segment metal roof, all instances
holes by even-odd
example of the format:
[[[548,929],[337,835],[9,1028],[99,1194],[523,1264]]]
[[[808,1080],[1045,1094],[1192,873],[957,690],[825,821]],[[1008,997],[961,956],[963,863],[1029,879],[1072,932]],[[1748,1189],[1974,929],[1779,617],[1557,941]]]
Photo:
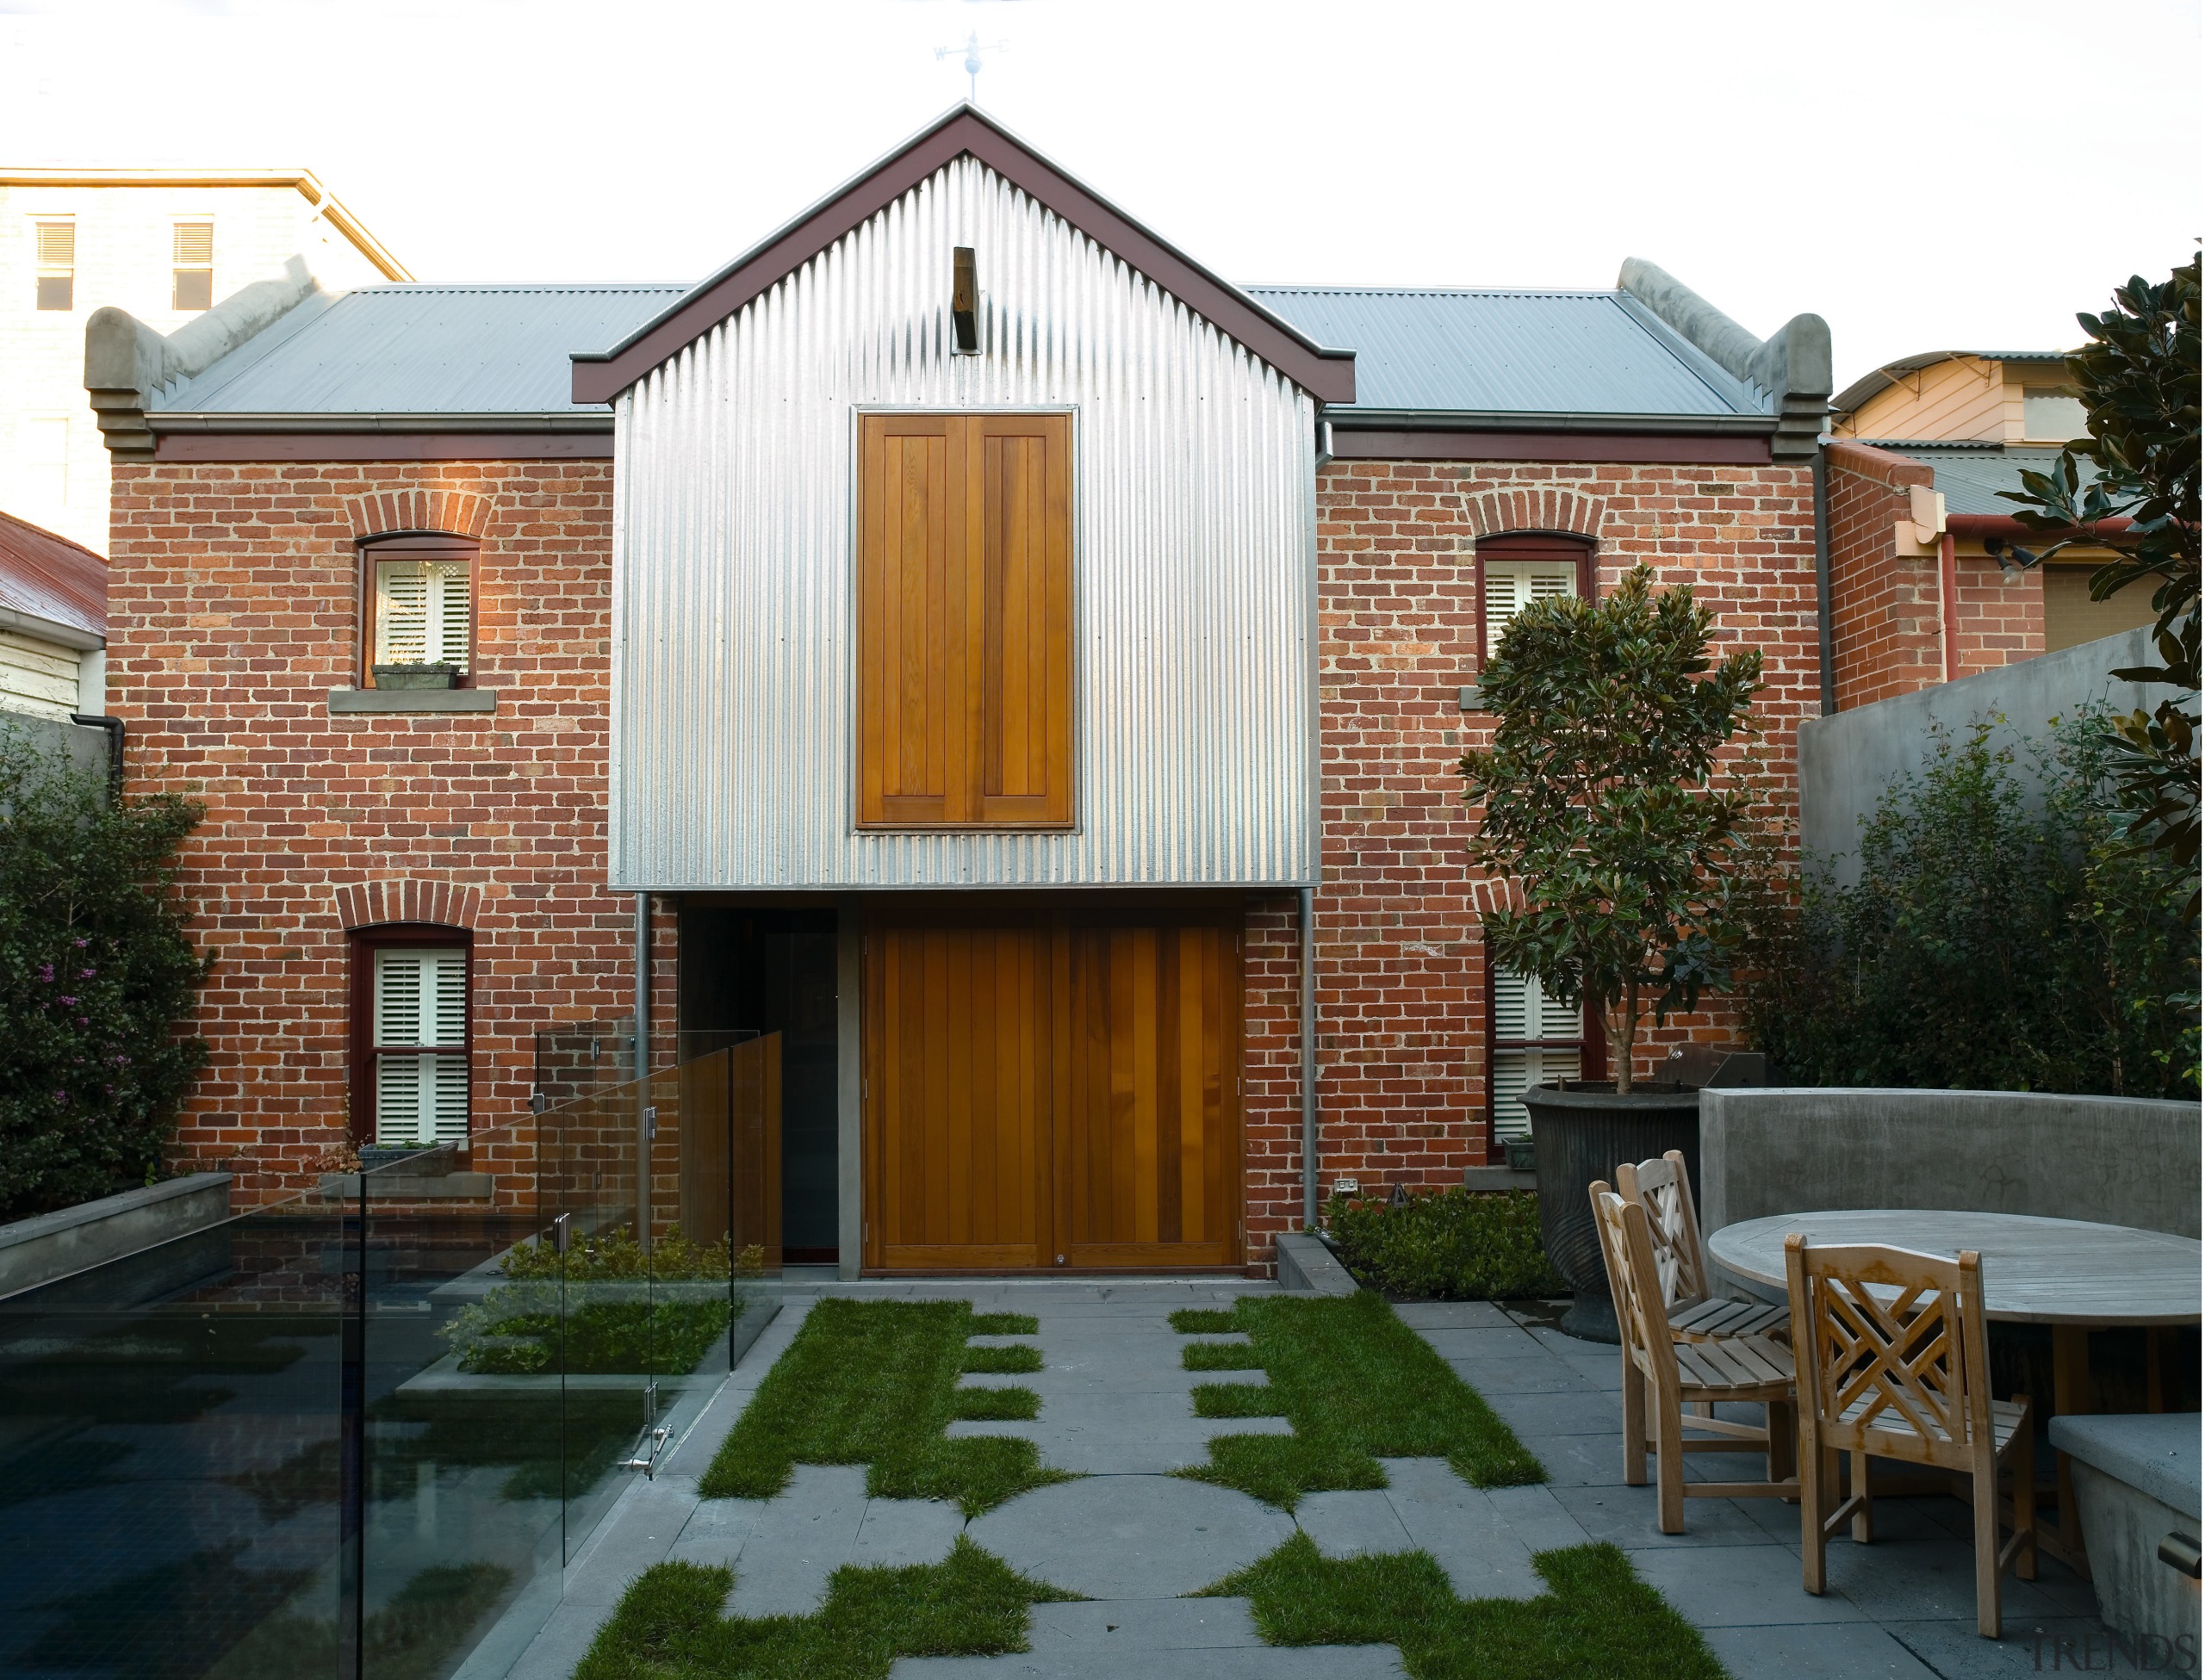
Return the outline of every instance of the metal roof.
[[[573,402],[569,354],[617,343],[688,289],[681,285],[457,286],[402,284],[312,297],[196,377],[156,395],[147,412],[167,414],[604,414],[602,406]]]
[[[2046,472],[2062,453],[2057,447],[2013,447],[1981,443],[1945,443],[1934,441],[1860,439],[1856,441],[1930,465],[1935,472],[1935,490],[1945,497],[1947,513],[2013,517],[2020,505],[2003,499],[1999,492],[2021,490],[2023,470]],[[2086,461],[2078,462],[2084,483],[2096,475],[2095,465]]]
[[[1357,401],[1326,412],[1334,418],[1351,418],[1360,411],[1710,417],[1769,415],[1771,402],[1721,368],[1629,295],[1622,292],[1257,286],[1244,289],[1320,344],[1352,348],[1356,351]]]
[[[76,629],[89,635],[104,638],[107,622],[107,565],[98,555],[71,540],[0,511],[0,608]]]

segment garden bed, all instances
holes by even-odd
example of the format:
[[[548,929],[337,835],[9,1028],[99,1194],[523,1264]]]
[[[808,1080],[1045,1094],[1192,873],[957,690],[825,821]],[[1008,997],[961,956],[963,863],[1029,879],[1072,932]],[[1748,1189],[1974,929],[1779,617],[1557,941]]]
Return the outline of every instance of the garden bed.
[[[1450,1187],[1436,1193],[1413,1193],[1401,1205],[1335,1197],[1326,1210],[1328,1245],[1359,1283],[1394,1301],[1544,1299],[1569,1293],[1569,1286],[1549,1262],[1541,1242],[1538,1198],[1536,1192],[1475,1193]]]

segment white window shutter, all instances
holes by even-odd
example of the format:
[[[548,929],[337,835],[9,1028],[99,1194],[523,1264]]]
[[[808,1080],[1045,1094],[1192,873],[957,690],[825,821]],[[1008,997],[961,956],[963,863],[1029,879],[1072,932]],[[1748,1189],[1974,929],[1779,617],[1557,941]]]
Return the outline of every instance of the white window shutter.
[[[1534,601],[1577,594],[1577,569],[1568,561],[1494,561],[1484,563],[1487,648],[1489,655],[1498,652],[1500,639],[1511,617]]]
[[[376,566],[376,630],[375,660],[376,663],[403,664],[425,662],[427,657],[430,595],[428,567],[420,562],[385,562]]]
[[[457,946],[427,950],[382,950],[375,953],[374,1033],[376,1046],[375,1129],[378,1144],[422,1147],[438,1143],[463,1144],[467,1138],[469,1107],[469,1060],[467,1055],[425,1055],[401,1046],[463,1047],[466,1041],[467,953]]]
[[[1484,580],[1486,642],[1488,656],[1497,654],[1502,632],[1521,604],[1518,598],[1517,581],[1514,573],[1499,565],[1488,566]]]
[[[1531,1001],[1537,983],[1522,975],[1507,970],[1496,970],[1494,975],[1494,1014],[1491,1036],[1498,1039],[1521,1039],[1542,1036],[1533,1030],[1534,1021]]]
[[[468,669],[471,625],[471,580],[464,563],[444,563],[430,566],[431,593],[427,646],[432,650],[429,657],[435,661],[450,663],[463,671]]]

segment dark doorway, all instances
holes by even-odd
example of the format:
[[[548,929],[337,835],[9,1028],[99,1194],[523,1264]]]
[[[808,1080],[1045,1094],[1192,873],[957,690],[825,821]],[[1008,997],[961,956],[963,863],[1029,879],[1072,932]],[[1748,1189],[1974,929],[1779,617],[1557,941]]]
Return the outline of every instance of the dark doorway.
[[[783,1257],[791,1263],[830,1263],[839,1259],[837,1173],[838,1088],[836,1017],[837,932],[835,911],[684,904],[680,926],[680,1020],[683,1036],[750,1032],[781,1033]],[[725,1038],[699,1037],[699,1051],[713,1049]]]

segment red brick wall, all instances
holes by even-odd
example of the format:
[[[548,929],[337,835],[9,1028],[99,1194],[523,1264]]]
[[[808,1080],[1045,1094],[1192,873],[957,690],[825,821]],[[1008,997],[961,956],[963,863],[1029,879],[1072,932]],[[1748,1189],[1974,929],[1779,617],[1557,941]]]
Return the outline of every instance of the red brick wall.
[[[1928,464],[1864,444],[1838,439],[1829,447],[1831,596],[1835,698],[1842,711],[1946,681],[1938,555],[1900,555],[1894,530],[1910,514],[1909,486],[1930,487],[1935,474]],[[2006,572],[1976,543],[1961,543],[1956,559],[1954,675],[1966,675],[2038,655],[2045,650],[2041,574]]]
[[[1323,726],[1323,885],[1319,896],[1320,1183],[1349,1175],[1370,1186],[1459,1183],[1462,1167],[1486,1161],[1485,979],[1475,883],[1462,859],[1470,829],[1455,766],[1465,747],[1491,727],[1458,711],[1457,690],[1477,673],[1474,550],[1479,536],[1526,530],[1572,531],[1594,538],[1602,588],[1643,558],[1665,583],[1689,580],[1717,612],[1718,642],[1761,647],[1768,688],[1759,703],[1768,763],[1789,771],[1798,718],[1820,710],[1811,474],[1807,468],[1334,462],[1320,474],[1318,494]],[[1267,1261],[1270,1234],[1300,1222],[1299,1100],[1289,908],[1274,928],[1267,914],[1250,920],[1248,1144],[1251,1257]],[[1671,1021],[1642,1046],[1637,1065],[1649,1072],[1676,1041],[1731,1037],[1730,1016],[1721,1007]]]
[[[186,845],[183,890],[199,911],[194,938],[218,958],[199,1023],[214,1052],[176,1141],[178,1161],[235,1161],[244,1198],[259,1200],[310,1186],[317,1160],[345,1138],[348,1119],[348,953],[340,890],[401,880],[474,892],[474,1119],[477,1132],[524,1123],[538,1027],[624,1016],[631,1006],[633,901],[604,889],[610,547],[610,462],[230,465],[116,463],[109,587],[109,710],[128,722],[131,790],[186,792],[207,803],[207,821]],[[476,685],[500,692],[496,714],[330,715],[326,691],[352,685],[358,664],[356,536],[395,521],[478,533]]]

